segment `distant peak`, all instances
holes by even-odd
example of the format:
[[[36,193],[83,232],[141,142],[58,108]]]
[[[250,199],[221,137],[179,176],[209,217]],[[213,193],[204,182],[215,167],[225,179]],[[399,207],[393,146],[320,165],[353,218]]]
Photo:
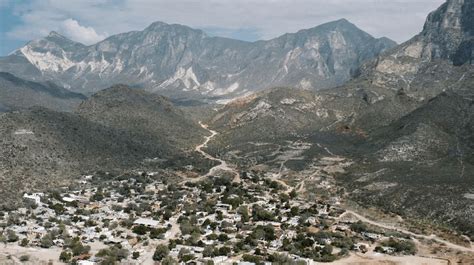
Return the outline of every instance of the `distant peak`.
[[[333,24],[333,25],[338,28],[351,29],[361,30],[360,28],[355,25],[355,24],[348,20],[344,18],[331,22],[327,23],[329,24]]]
[[[164,26],[168,26],[169,24],[159,21],[156,21],[152,23],[146,28],[148,29],[159,28]]]
[[[342,18],[337,20],[328,22],[320,25],[313,28],[311,29],[331,29],[331,30],[343,28],[357,29],[361,30],[358,27],[346,19],[344,18]]]
[[[353,24],[345,18],[343,18],[333,21],[333,23],[348,24]]]
[[[304,29],[297,32],[298,33],[318,32],[337,31],[349,31],[364,32],[355,25],[346,19],[342,18],[334,21],[327,22],[323,24],[313,27],[314,28]]]
[[[47,37],[50,38],[56,38],[67,39],[67,38],[55,31],[51,31],[48,35]]]
[[[171,30],[182,30],[190,32],[197,32],[202,34],[204,33],[203,31],[199,29],[191,28],[191,27],[179,24],[168,24],[163,22],[157,21],[158,22],[154,22],[148,26],[145,30],[146,31],[152,31]]]
[[[76,43],[76,42],[62,35],[55,31],[51,31],[45,38],[47,40],[57,43]]]

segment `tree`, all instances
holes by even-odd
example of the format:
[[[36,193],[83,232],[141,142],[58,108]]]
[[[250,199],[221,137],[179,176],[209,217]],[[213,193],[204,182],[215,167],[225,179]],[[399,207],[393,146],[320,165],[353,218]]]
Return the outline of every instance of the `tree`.
[[[208,246],[204,247],[204,249],[202,253],[203,255],[203,257],[214,257],[214,255],[215,251],[213,246]]]
[[[247,262],[251,262],[257,264],[259,264],[261,262],[261,258],[257,256],[249,254],[245,254],[242,256],[242,260]]]
[[[164,258],[163,259],[161,263],[163,265],[176,265],[179,263],[176,260],[169,256],[167,256]]]
[[[296,206],[292,207],[291,206],[290,212],[291,216],[297,216],[299,213],[299,208]]]
[[[227,234],[222,233],[218,235],[218,240],[221,242],[225,242],[229,240],[229,236],[228,238]]]
[[[73,255],[76,256],[83,254],[87,254],[90,250],[90,246],[85,246],[80,242],[75,242],[72,248]]]
[[[7,241],[10,242],[15,242],[19,240],[19,238],[13,230],[7,230]]]
[[[219,248],[218,252],[219,256],[227,256],[231,253],[231,249],[229,247],[225,246],[224,246],[220,248]]]
[[[289,194],[290,198],[294,199],[295,198],[296,198],[298,194],[297,193],[295,189],[293,189]]]
[[[248,222],[250,218],[248,208],[247,206],[240,206],[237,211],[241,216],[241,220],[244,222]]]
[[[183,261],[184,261],[184,257],[190,254],[191,253],[189,249],[185,248],[181,248],[178,254],[178,258],[182,260]]]
[[[40,242],[40,246],[43,248],[50,248],[53,244],[53,240],[51,235],[49,234],[47,234],[43,236]]]
[[[416,247],[413,241],[407,240],[397,240],[391,237],[388,241],[384,241],[381,243],[383,247],[384,246],[390,247],[394,248],[396,252],[400,252],[404,254],[411,255],[415,254],[416,252]]]
[[[153,255],[153,260],[157,261],[161,261],[162,260],[169,254],[169,250],[167,246],[162,244],[161,244],[157,246]]]
[[[67,263],[71,260],[72,256],[72,254],[68,251],[65,250],[60,253],[59,260],[65,263]]]
[[[333,247],[330,245],[326,244],[322,250],[321,252],[323,256],[326,255],[331,255],[333,251]]]
[[[6,246],[7,242],[7,239],[4,235],[0,234],[0,242],[4,243]]]
[[[27,247],[29,243],[29,240],[27,238],[23,238],[20,243],[19,245],[23,247]]]
[[[355,232],[358,232],[359,233],[367,231],[367,229],[368,229],[366,225],[360,221],[356,222],[358,223],[353,223],[350,225],[350,229]]]
[[[57,215],[63,214],[65,211],[66,210],[62,204],[58,203],[51,205],[50,208],[54,210]]]
[[[138,226],[134,226],[132,230],[135,234],[141,235],[145,235],[148,231],[149,230],[146,226],[142,225],[136,225]]]
[[[96,256],[104,258],[104,261],[100,264],[116,264],[117,262],[127,258],[129,254],[128,250],[122,248],[121,245],[115,245],[117,246],[112,246],[106,249],[101,249],[96,255]]]
[[[132,254],[132,258],[136,260],[137,259],[139,258],[140,254],[139,252],[133,252]]]
[[[72,255],[75,256],[83,254],[87,254],[90,250],[90,246],[84,245],[81,242],[80,238],[79,237],[71,238],[69,237],[64,239],[64,245],[66,248],[70,248],[72,252]]]

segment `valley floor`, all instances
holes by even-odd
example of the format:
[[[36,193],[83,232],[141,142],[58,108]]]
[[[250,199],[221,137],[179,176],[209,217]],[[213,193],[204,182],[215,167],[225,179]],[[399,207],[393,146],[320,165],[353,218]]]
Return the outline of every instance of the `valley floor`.
[[[172,260],[187,261],[211,261],[215,264],[231,264],[242,261],[255,263],[275,259],[279,262],[297,264],[301,263],[316,264],[323,262],[340,265],[347,264],[373,265],[384,264],[430,264],[471,264],[474,260],[474,249],[470,246],[450,242],[438,236],[419,234],[404,228],[404,220],[397,216],[382,214],[377,216],[348,206],[345,196],[335,184],[331,174],[342,170],[352,163],[321,146],[326,153],[308,170],[296,173],[287,168],[286,164],[298,159],[307,145],[301,142],[290,142],[287,147],[278,147],[273,168],[259,164],[250,169],[242,169],[224,158],[218,158],[206,152],[207,145],[218,133],[201,124],[210,134],[195,150],[207,158],[219,163],[204,174],[194,178],[186,178],[186,172],[180,172],[181,181],[170,180],[156,173],[139,172],[130,176],[86,176],[80,179],[81,189],[36,195],[42,203],[2,214],[6,233],[4,240],[9,242],[0,247],[0,264],[61,264],[59,257],[63,252],[73,254],[75,261],[84,260],[98,263],[110,259],[128,264],[155,264],[154,255],[161,244],[169,250],[166,256]]]

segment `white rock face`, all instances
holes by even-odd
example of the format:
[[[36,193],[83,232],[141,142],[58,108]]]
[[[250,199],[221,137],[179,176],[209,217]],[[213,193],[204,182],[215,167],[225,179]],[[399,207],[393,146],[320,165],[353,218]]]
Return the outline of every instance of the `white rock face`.
[[[228,87],[223,89],[219,88],[220,89],[215,89],[210,93],[213,95],[218,96],[222,96],[233,93],[235,91],[239,88],[239,83],[237,82],[235,82]]]
[[[27,46],[20,49],[21,53],[26,57],[28,61],[42,71],[49,72],[55,72],[60,73],[65,71],[75,65],[73,62],[66,57],[63,51],[61,56],[57,56],[48,51],[45,53],[37,52]]]
[[[291,98],[284,98],[286,99],[282,99],[280,102],[281,104],[286,105],[291,105],[298,101],[297,99]]]
[[[176,81],[181,80],[184,85],[185,89],[189,90],[190,89],[196,89],[199,85],[200,87],[200,83],[197,78],[193,71],[192,67],[185,69],[182,67],[180,67],[171,78],[168,79],[159,85],[159,87],[165,88],[171,85],[175,84]]]

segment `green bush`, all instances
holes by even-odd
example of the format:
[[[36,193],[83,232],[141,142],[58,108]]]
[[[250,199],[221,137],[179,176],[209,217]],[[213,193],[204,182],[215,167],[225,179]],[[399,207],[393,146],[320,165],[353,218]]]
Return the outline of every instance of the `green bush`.
[[[168,256],[169,252],[169,248],[165,245],[162,244],[157,246],[153,255],[153,260],[157,261],[161,261],[162,260],[167,256]]]
[[[72,256],[72,254],[68,251],[65,250],[60,253],[59,260],[65,263],[69,262],[71,260]]]

